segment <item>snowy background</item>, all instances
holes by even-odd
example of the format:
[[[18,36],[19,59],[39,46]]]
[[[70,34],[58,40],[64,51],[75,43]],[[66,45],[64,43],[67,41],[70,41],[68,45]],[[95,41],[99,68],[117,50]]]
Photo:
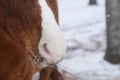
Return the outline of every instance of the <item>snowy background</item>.
[[[109,63],[103,59],[105,53],[106,47],[106,33],[105,14],[105,0],[98,0],[98,5],[96,6],[89,6],[88,4],[89,0],[58,0],[59,7],[59,11],[60,25],[66,39],[66,40],[68,47],[67,53],[65,59],[59,64],[58,65],[60,71],[63,76],[64,80],[120,80],[120,66],[118,65],[113,65]]]
[[[59,64],[58,65],[59,71],[61,72],[63,79],[64,80],[120,80],[120,65],[113,65],[104,60],[103,58],[105,54],[106,46],[106,33],[105,14],[105,0],[98,0],[98,5],[96,6],[89,6],[88,4],[89,0],[58,0],[59,8],[59,18],[61,30],[63,31],[64,36],[65,36],[68,48],[66,56],[64,60]],[[35,78],[38,78],[38,73],[34,78],[33,80],[38,80]]]

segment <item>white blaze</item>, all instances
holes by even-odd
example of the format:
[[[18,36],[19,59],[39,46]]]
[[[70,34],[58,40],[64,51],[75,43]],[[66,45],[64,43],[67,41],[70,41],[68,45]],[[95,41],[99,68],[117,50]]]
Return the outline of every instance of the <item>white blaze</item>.
[[[39,50],[40,55],[49,63],[52,64],[56,63],[61,60],[64,56],[66,51],[66,46],[64,38],[62,35],[62,34],[56,21],[52,11],[51,10],[48,6],[45,0],[39,0],[39,3],[41,7],[41,12],[42,22],[41,27],[42,25],[42,36],[40,41],[39,44],[38,48]],[[45,51],[45,47],[47,48],[50,53],[50,54]],[[43,45],[47,44],[46,45],[46,46]]]

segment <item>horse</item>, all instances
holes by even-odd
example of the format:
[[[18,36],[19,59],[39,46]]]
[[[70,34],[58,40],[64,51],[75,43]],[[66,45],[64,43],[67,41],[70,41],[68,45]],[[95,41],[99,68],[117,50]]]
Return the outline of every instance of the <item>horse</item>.
[[[57,21],[58,23],[58,18],[55,16],[58,16],[57,11],[57,7],[53,7],[56,2],[56,0],[9,0],[0,0],[0,80],[32,80],[32,78],[35,72],[39,70],[41,71],[43,68],[50,67],[52,68],[53,67],[59,62],[62,60],[65,54],[66,50],[66,44],[63,36],[61,31],[60,30]]]

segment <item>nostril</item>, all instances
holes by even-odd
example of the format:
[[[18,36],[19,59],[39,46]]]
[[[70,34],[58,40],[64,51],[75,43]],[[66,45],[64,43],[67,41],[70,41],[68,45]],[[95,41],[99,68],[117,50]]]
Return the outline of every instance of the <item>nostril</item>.
[[[43,49],[47,55],[48,54],[50,57],[51,55],[51,54],[49,50],[48,51],[47,43],[44,43],[43,45]]]

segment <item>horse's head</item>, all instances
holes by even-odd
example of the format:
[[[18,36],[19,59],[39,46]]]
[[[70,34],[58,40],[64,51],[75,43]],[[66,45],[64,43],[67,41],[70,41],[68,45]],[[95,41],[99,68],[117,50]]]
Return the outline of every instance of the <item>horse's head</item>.
[[[40,13],[41,17],[41,27],[42,29],[41,34],[41,38],[39,42],[38,48],[39,50],[39,54],[50,64],[54,64],[58,62],[63,59],[64,55],[65,55],[66,47],[64,39],[57,23],[55,19],[54,15],[52,11],[49,7],[47,2],[44,0],[39,0],[39,4],[41,8],[41,15]]]

